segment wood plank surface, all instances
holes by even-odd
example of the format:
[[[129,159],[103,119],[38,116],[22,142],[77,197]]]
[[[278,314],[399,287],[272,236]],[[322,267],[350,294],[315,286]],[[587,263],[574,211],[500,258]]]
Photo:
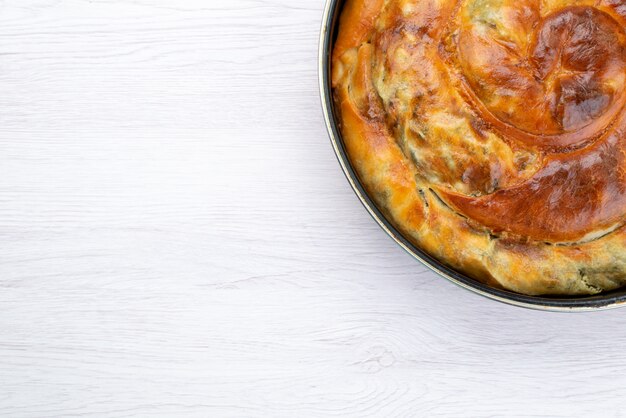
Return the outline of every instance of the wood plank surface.
[[[0,417],[123,417],[128,416],[283,417],[478,417],[625,416],[626,375],[626,310],[581,314],[550,314],[506,306],[471,294],[434,275],[402,251],[371,220],[348,186],[330,147],[320,110],[317,82],[317,43],[323,0],[3,0],[0,9]]]

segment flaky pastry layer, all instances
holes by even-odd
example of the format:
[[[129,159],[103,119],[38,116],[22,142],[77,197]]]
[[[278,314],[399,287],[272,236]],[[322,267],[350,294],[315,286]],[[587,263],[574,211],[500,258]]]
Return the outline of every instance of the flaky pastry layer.
[[[340,128],[349,157],[365,188],[390,221],[419,247],[450,266],[488,284],[530,295],[556,294],[571,295],[594,294],[623,286],[626,281],[626,68],[626,4],[616,0],[346,0],[332,57],[332,87]]]

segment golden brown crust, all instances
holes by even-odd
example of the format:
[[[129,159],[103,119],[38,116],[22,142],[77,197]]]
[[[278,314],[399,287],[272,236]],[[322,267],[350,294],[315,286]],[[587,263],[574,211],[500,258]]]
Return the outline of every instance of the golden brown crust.
[[[332,62],[333,93],[347,152],[366,189],[389,218],[411,241],[447,264],[485,282],[525,294],[592,294],[626,285],[626,125],[626,7],[617,0],[347,0],[342,16]]]

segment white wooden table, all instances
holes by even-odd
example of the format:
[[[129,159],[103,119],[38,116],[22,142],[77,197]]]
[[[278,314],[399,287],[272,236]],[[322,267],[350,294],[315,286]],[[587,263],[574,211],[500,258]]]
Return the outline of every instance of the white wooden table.
[[[626,310],[583,314],[551,314],[510,307],[478,297],[434,275],[403,252],[372,221],[349,188],[330,147],[320,111],[316,73],[316,50],[323,0],[0,0],[0,417],[247,416],[400,416],[626,416]]]

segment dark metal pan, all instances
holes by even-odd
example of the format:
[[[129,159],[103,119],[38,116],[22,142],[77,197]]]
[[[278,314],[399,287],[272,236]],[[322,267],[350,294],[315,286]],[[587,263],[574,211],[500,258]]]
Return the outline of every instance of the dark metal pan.
[[[547,297],[529,296],[490,287],[444,265],[407,240],[386,218],[368,195],[352,167],[346,152],[336,120],[330,83],[330,58],[338,24],[338,18],[345,0],[327,0],[322,23],[319,48],[319,78],[322,106],[329,135],[338,160],[355,193],[372,217],[387,234],[406,251],[435,272],[454,283],[464,288],[491,299],[521,307],[550,311],[589,311],[613,308],[624,306],[626,299],[626,289],[618,290],[587,297]]]

